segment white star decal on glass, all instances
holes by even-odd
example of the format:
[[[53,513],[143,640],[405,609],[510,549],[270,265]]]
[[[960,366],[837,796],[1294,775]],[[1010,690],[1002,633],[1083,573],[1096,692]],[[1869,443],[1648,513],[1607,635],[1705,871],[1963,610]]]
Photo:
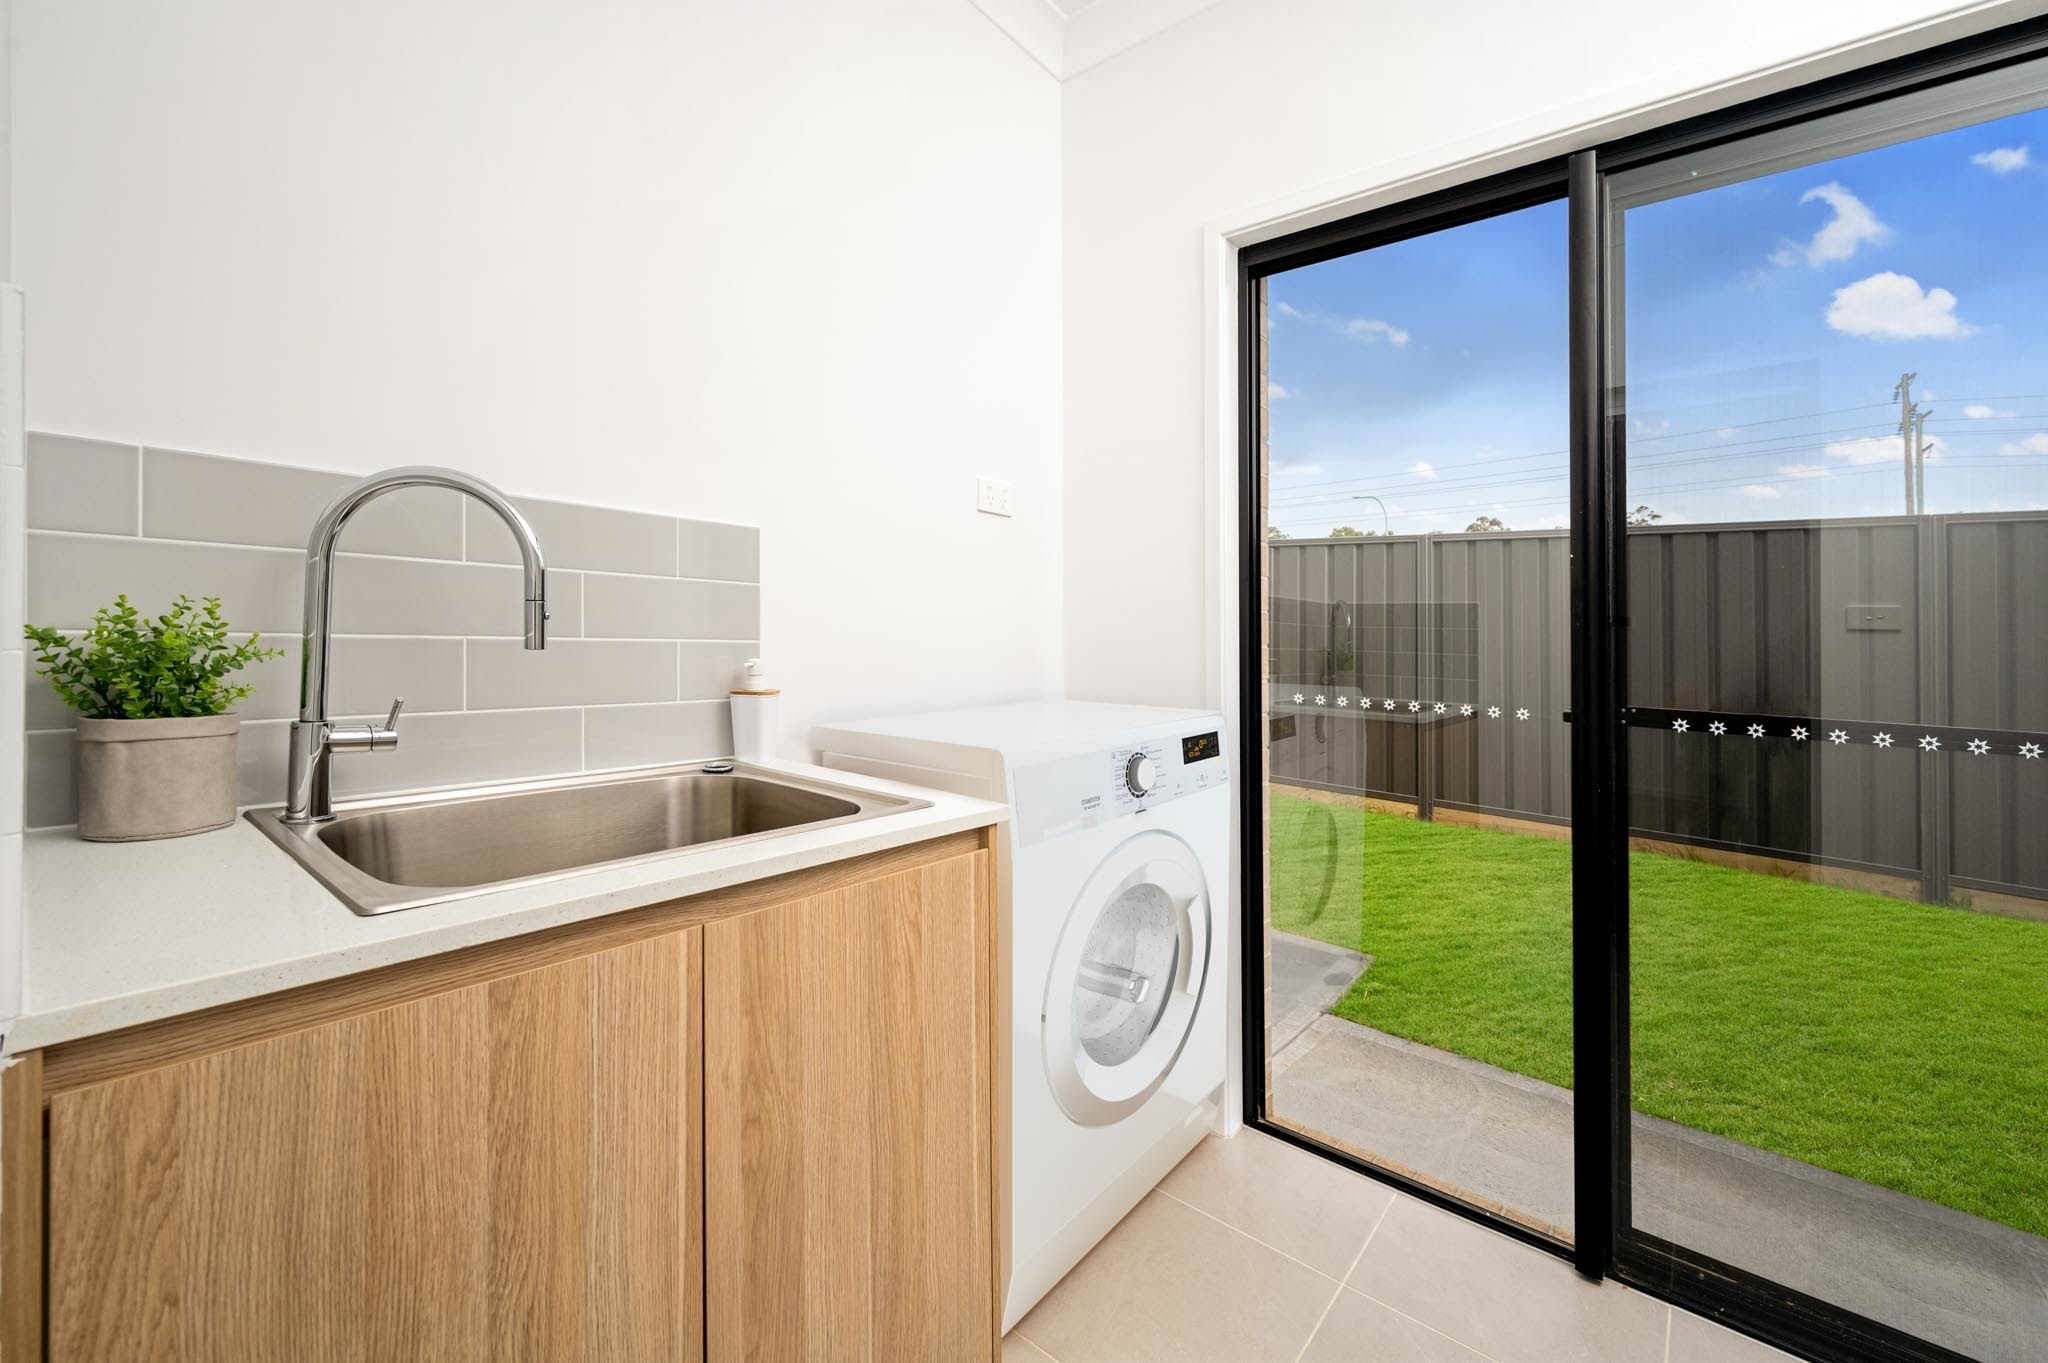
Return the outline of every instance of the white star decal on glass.
[[[1932,735],[1923,735],[1918,742],[1920,749],[1926,752],[1934,752],[1939,750],[1941,745],[1939,738]]]
[[[1765,734],[1764,726],[1759,723],[1753,723],[1748,726],[1747,731],[1748,736],[1754,739],[1763,737]]]
[[[1293,703],[1300,704],[1304,702],[1305,698],[1304,693],[1294,693],[1293,698]]]
[[[1991,747],[1988,742],[1979,738],[1973,738],[1968,743],[1968,751],[1975,756],[1987,755]]]
[[[1445,703],[1441,702],[1434,703],[1434,713],[1441,715],[1447,713],[1447,707]]]
[[[1675,732],[1684,733],[1689,731],[1689,721],[1683,718],[1673,720],[1672,728]]]
[[[1396,701],[1392,698],[1387,698],[1384,703],[1385,710],[1392,711],[1396,708]]]
[[[1796,741],[1805,741],[1809,736],[1809,732],[1807,728],[1803,726],[1794,726],[1791,731],[1791,737]]]
[[[1518,721],[1526,721],[1530,716],[1529,710],[1525,708],[1518,708],[1516,711],[1516,717]]]
[[[1893,746],[1893,737],[1887,732],[1881,731],[1874,735],[1872,741],[1874,745],[1884,749]]]
[[[2041,743],[2027,742],[2019,745],[2019,755],[2024,759],[2030,760],[2037,759],[2042,756],[2043,749]]]
[[[1709,724],[1708,730],[1710,735],[1718,737],[1724,735],[1727,731],[1727,726],[1724,722],[1718,721],[1714,721]]]
[[[1415,700],[1410,700],[1407,707],[1410,713],[1419,712],[1420,708],[1420,702]]]
[[[1829,743],[1839,745],[1847,743],[1849,737],[1845,730],[1836,729],[1829,732]]]
[[[1315,695],[1315,703],[1319,706],[1326,704],[1326,697],[1322,694]]]
[[[1473,715],[1475,707],[1470,703],[1461,705],[1460,710],[1461,715],[1468,717]]]
[[[1344,708],[1348,706],[1348,697],[1339,696],[1336,703],[1339,708]]]
[[[1501,714],[1501,710],[1499,706],[1489,706],[1487,710],[1487,714],[1489,718],[1499,718]]]

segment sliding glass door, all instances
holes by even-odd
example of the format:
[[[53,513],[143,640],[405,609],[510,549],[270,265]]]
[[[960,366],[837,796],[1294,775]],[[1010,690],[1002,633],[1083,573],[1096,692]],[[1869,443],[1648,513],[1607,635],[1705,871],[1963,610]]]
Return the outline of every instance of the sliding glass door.
[[[1245,791],[1248,1121],[1610,1275],[1819,1359],[2030,1363],[2048,1357],[2048,23],[2037,23],[1254,247],[1241,253],[1244,769],[1262,777]]]
[[[1610,431],[1624,463],[1628,866],[1629,1223],[1636,1242],[1703,1256],[1973,1358],[2019,1363],[2048,1355],[2048,170],[2048,68],[2024,65],[1617,174],[1608,183]]]
[[[1263,359],[1261,473],[1266,484],[1264,726],[1267,741],[1264,1052],[1269,1120],[1432,1193],[1487,1208],[1531,1234],[1568,1241],[1574,1217],[1569,818],[1567,353],[1564,203],[1550,200],[1475,219],[1408,223],[1342,254],[1270,273],[1255,308]]]

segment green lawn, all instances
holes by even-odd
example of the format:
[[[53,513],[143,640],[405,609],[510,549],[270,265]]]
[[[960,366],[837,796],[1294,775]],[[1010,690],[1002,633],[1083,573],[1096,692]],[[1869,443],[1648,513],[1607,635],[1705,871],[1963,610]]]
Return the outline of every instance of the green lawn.
[[[1631,853],[1633,1086],[1637,1110],[2048,1236],[2048,925],[1936,907],[1650,854]],[[1561,1085],[1571,1084],[1569,843],[1347,810],[1275,792],[1270,800],[1273,926],[1372,954],[1376,961],[1332,1011],[1350,1020]]]

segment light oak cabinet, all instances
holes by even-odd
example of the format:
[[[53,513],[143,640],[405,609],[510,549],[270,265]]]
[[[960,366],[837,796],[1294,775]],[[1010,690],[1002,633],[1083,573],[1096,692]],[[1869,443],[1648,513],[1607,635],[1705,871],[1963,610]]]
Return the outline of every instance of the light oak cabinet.
[[[62,1363],[168,1359],[208,1363],[574,1360],[992,1360],[996,1341],[992,850],[980,831],[54,1048],[6,1071],[0,1166],[0,1351]]]

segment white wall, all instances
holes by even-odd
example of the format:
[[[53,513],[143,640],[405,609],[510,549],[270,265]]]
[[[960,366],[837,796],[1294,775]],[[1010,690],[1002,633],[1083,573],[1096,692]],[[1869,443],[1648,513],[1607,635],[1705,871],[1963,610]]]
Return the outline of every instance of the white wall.
[[[810,720],[938,702],[1042,694],[1060,683],[1059,86],[965,0],[791,0],[746,4],[214,0],[204,5],[117,0],[15,0],[13,252],[35,319],[27,384],[30,428],[363,472],[406,462],[450,463],[517,492],[762,526],[764,647],[784,688],[786,747],[798,751]],[[1019,513],[1008,522],[974,514],[978,473],[1013,479]]]
[[[1569,6],[1490,0],[1450,7],[1437,0],[1226,0],[1072,78],[1064,88],[1067,681],[1076,696],[1176,704],[1220,702],[1220,656],[1233,642],[1212,618],[1215,404],[1204,399],[1215,366],[1204,308],[1215,308],[1222,255],[1205,256],[1205,237],[1348,197],[1385,193],[1387,186],[1461,163],[1512,164],[1599,140],[1593,126],[1634,110],[1633,128],[1700,111],[1744,96],[2042,11],[2042,3],[1955,7],[1915,0],[1732,0],[1711,6],[1665,0],[1578,0]],[[1892,36],[1857,53],[1837,50],[1880,33]],[[1795,72],[1775,68],[1826,53]]]

